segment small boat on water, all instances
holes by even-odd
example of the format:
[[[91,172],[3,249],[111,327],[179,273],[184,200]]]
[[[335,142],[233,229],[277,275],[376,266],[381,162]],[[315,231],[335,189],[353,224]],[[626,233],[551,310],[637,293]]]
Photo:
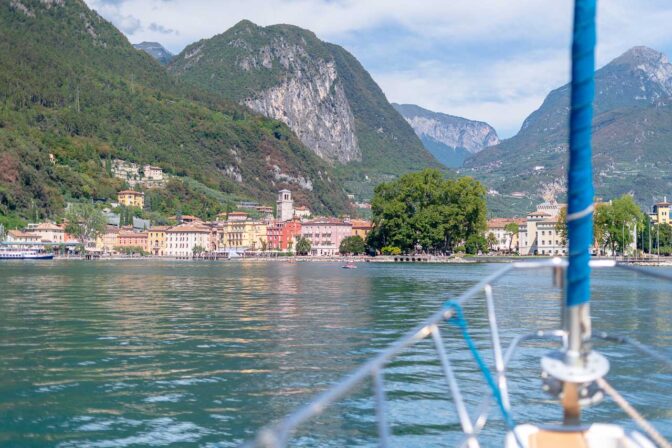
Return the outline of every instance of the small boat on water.
[[[4,250],[0,250],[0,260],[49,260],[55,258],[53,253],[35,250],[26,250],[6,249]]]
[[[349,262],[342,266],[343,269],[355,269],[357,268],[356,264],[352,262]]]

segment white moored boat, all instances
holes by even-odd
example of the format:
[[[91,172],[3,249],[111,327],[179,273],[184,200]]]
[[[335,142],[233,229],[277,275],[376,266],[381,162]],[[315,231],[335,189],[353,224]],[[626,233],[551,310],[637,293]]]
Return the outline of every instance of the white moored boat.
[[[0,250],[0,260],[49,260],[54,258],[54,254],[49,252],[45,252],[36,250],[24,250],[8,249]]]

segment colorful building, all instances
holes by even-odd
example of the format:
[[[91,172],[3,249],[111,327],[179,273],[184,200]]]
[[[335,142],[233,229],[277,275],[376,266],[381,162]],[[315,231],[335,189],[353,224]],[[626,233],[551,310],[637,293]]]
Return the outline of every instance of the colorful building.
[[[229,214],[229,220],[218,224],[218,233],[219,237],[218,248],[223,249],[250,250],[262,250],[267,247],[267,229],[268,223],[261,221],[242,219],[243,212],[233,212]]]
[[[301,234],[302,223],[297,219],[292,219],[294,220],[284,222],[276,221],[267,225],[267,233],[268,249],[286,252],[290,252],[294,250],[296,240]]]
[[[661,202],[654,204],[653,208],[653,212],[650,216],[653,223],[658,224],[668,224],[671,222],[670,217],[670,209],[671,203],[667,202],[665,197],[665,200]]]
[[[148,236],[146,252],[152,255],[157,256],[166,256],[166,232],[171,227],[165,226],[154,226],[149,228],[147,232]]]
[[[210,246],[210,238],[211,228],[196,223],[194,224],[183,224],[166,229],[165,234],[165,255],[174,257],[189,258],[193,256],[195,248],[200,248],[206,252]]]
[[[118,203],[124,206],[129,207],[133,207],[144,208],[144,193],[131,190],[124,190],[117,193],[117,199]]]
[[[95,245],[96,251],[106,253],[112,253],[116,250],[114,249],[119,246],[118,241],[118,235],[120,231],[118,227],[110,225],[108,225],[105,230],[104,233],[97,237]]]
[[[318,218],[301,223],[301,236],[310,241],[311,245],[311,255],[322,256],[332,256],[339,254],[339,247],[343,239],[352,235],[352,223],[333,218]]]
[[[148,235],[146,232],[135,232],[130,229],[120,229],[117,235],[117,241],[116,248],[139,248],[146,251]]]
[[[350,221],[352,225],[352,236],[360,236],[365,241],[367,237],[372,228],[372,224],[371,221],[358,219],[352,219]]]

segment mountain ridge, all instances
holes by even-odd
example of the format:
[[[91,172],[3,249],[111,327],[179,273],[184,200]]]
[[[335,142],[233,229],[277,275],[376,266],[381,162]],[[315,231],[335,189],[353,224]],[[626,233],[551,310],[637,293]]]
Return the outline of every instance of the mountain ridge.
[[[283,121],[317,154],[334,165],[348,179],[362,181],[368,177],[385,178],[416,169],[442,166],[423,146],[411,128],[391,106],[380,88],[356,59],[341,46],[321,41],[311,31],[285,24],[260,27],[245,19],[223,33],[190,45],[173,60],[167,69],[178,78],[233,101],[246,105],[261,114]]]
[[[0,215],[9,215],[54,217],[61,212],[66,202],[115,198],[116,192],[122,185],[105,168],[111,158],[158,165],[175,178],[189,177],[209,188],[230,196],[272,202],[279,188],[292,188],[296,201],[318,212],[339,214],[350,210],[347,198],[331,167],[302,145],[285,124],[249,112],[243,107],[211,96],[175,81],[156,60],[132,47],[123,34],[80,0],[64,1],[15,0],[0,4],[0,27],[8,44],[0,47],[0,143]],[[226,208],[226,204],[216,204],[188,189],[185,182],[185,193],[211,206],[207,214],[215,213],[214,206]],[[180,205],[168,198],[174,212]]]
[[[593,147],[594,183],[597,196],[609,199],[625,193],[634,193],[640,204],[649,204],[672,188],[672,179],[668,169],[672,161],[668,143],[672,137],[672,66],[661,52],[640,46],[630,49],[596,71],[593,129]],[[527,200],[555,197],[562,199],[566,193],[566,176],[570,85],[566,84],[550,92],[540,107],[526,118],[518,134],[469,158],[460,173],[474,176],[487,184],[495,196],[499,194],[508,197],[513,193],[527,192]]]

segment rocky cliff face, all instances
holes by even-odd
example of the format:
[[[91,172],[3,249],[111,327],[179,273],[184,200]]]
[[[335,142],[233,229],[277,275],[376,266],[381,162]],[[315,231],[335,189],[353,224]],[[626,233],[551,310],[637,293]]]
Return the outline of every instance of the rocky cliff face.
[[[486,123],[431,111],[412,104],[392,104],[395,108],[411,126],[423,142],[425,146],[435,157],[448,166],[459,167],[469,155],[479,152],[486,147],[498,144],[500,141],[495,130]]]
[[[593,130],[593,161],[594,183],[597,195],[609,199],[621,194],[633,192],[641,204],[648,204],[670,191],[672,183],[669,167],[672,162],[672,154],[669,150],[669,143],[672,132],[672,65],[662,53],[646,47],[634,47],[596,72]],[[530,199],[537,200],[551,185],[565,185],[567,160],[570,87],[565,85],[549,93],[540,108],[525,120],[519,133],[498,145],[486,149],[467,160],[463,172],[485,181],[492,189],[505,196],[515,192],[525,192]]]
[[[283,36],[273,37],[269,45],[264,46],[238,61],[240,68],[247,72],[263,68],[273,70],[275,65],[281,67],[285,75],[278,85],[256,92],[240,101],[252,109],[264,115],[284,122],[295,132],[301,141],[323,159],[344,163],[361,160],[361,153],[355,132],[354,118],[334,61],[320,58],[311,58],[301,46],[291,44]]]
[[[253,110],[286,123],[306,146],[322,158],[338,165],[348,165],[343,171],[346,178],[367,179],[366,182],[430,166],[439,167],[439,163],[424,148],[411,128],[387,101],[383,93],[355,58],[341,47],[320,41],[312,32],[290,25],[278,25],[260,27],[248,21],[242,21],[224,33],[190,45],[168,65],[170,72],[188,82],[249,107]]]

